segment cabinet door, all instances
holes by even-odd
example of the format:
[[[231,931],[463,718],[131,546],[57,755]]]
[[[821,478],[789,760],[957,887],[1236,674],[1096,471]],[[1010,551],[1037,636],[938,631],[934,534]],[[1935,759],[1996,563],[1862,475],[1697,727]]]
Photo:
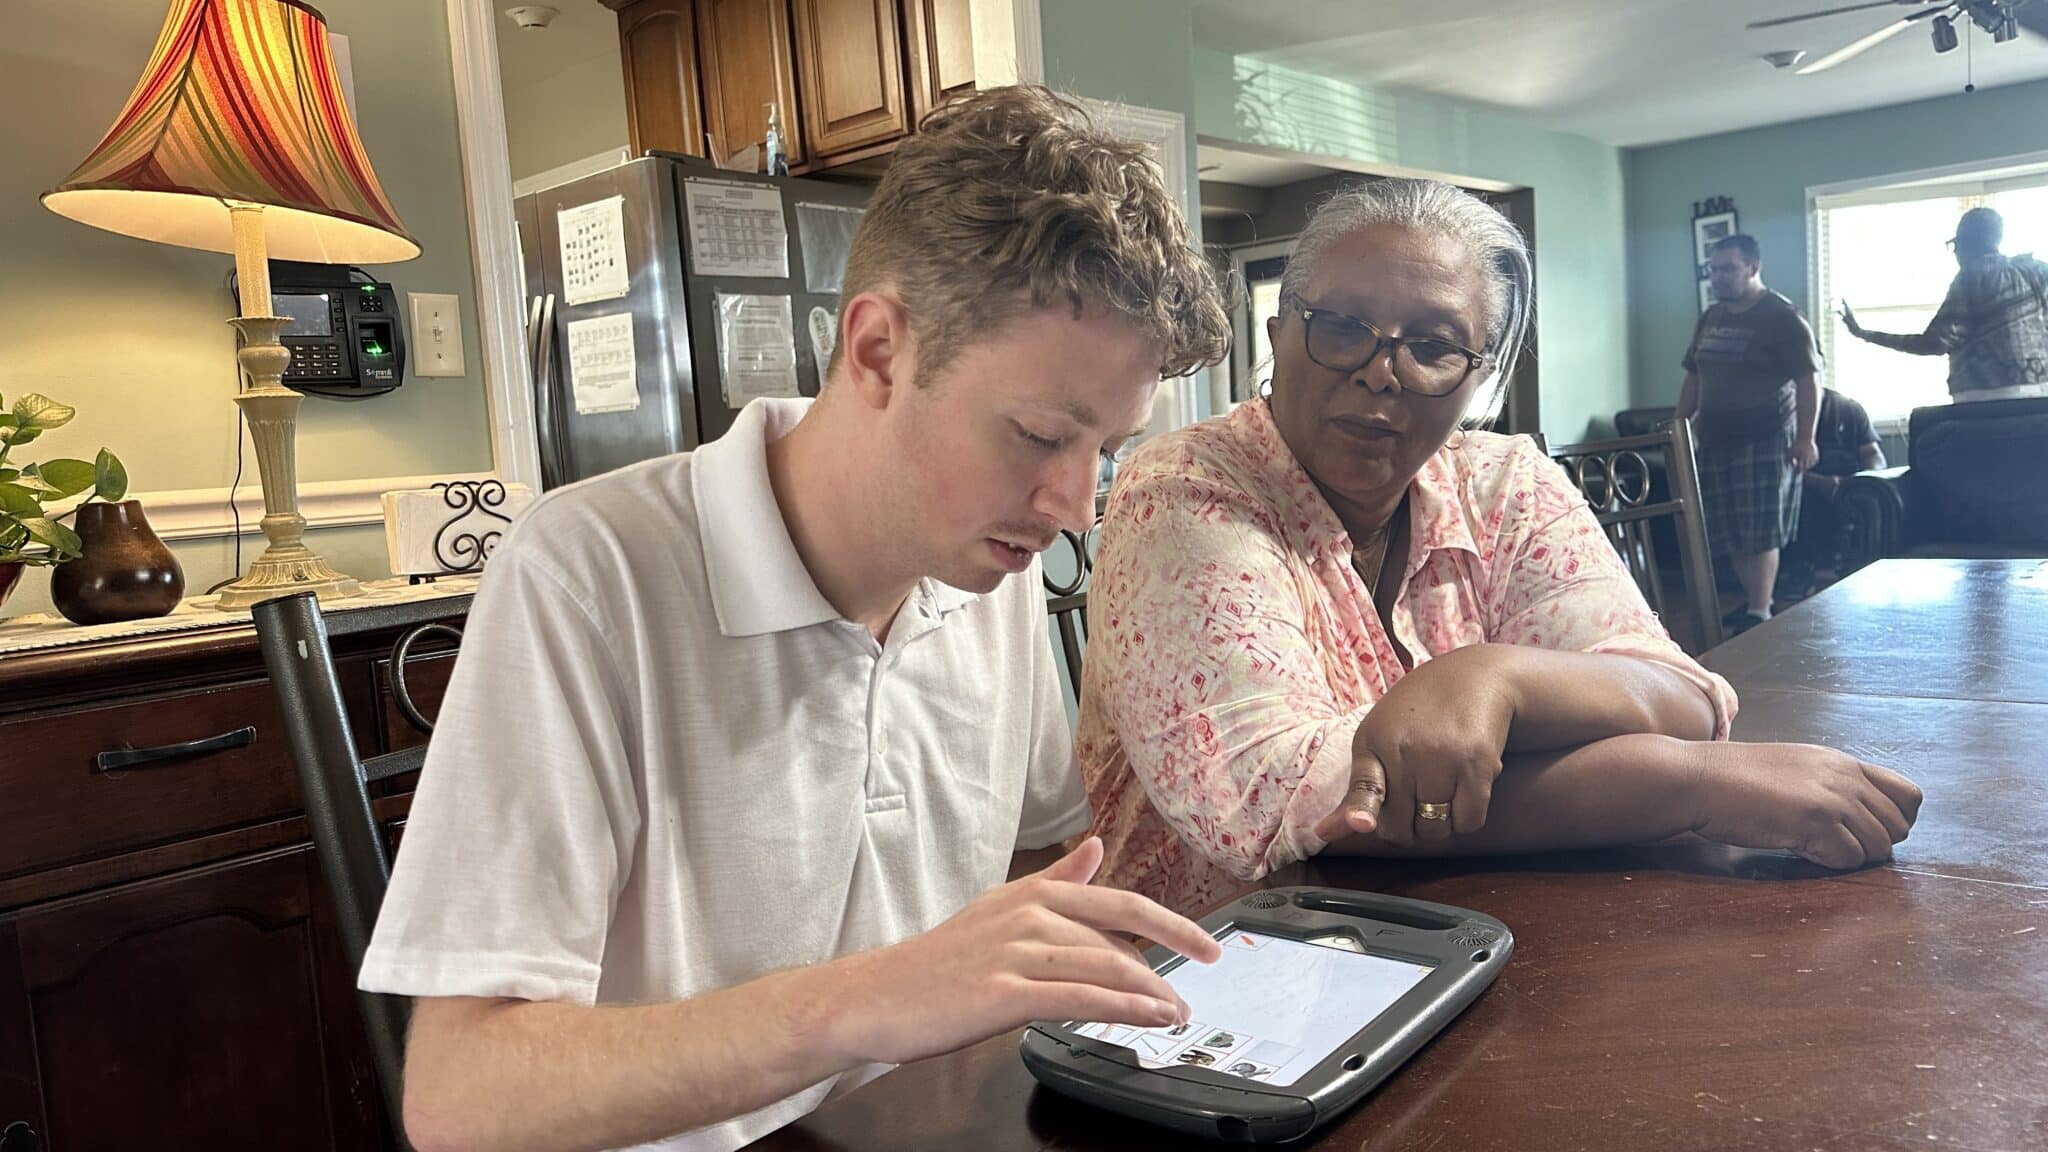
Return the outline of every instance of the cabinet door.
[[[976,90],[976,85],[969,0],[904,0],[906,19],[906,69],[912,104],[912,126],[933,109],[959,95]]]
[[[794,0],[797,20],[797,56],[806,124],[815,156],[825,158],[894,139],[910,131],[902,64],[904,33],[897,0]]]
[[[637,157],[651,148],[702,156],[706,154],[700,90],[695,12],[696,0],[637,0],[618,9],[619,31],[632,152]]]
[[[19,1120],[37,1128],[45,1152],[125,1148],[348,1150],[391,1147],[359,1018],[311,851],[299,848],[119,888],[32,911],[0,925],[0,1128]]]
[[[778,103],[787,162],[792,166],[802,163],[808,155],[798,112],[791,46],[788,0],[697,0],[700,63],[702,68],[706,130],[716,137],[718,147],[728,155],[765,140],[768,103]]]

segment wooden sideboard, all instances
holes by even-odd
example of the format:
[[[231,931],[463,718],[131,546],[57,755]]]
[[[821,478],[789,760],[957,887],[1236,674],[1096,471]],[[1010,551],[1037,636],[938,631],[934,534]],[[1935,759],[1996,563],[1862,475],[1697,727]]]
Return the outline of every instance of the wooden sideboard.
[[[250,624],[243,623],[23,653],[0,658],[0,1131],[7,1149],[77,1152],[132,1148],[389,1149],[391,1144],[328,897],[311,846],[279,712]],[[467,601],[440,598],[395,610],[390,629],[337,640],[335,654],[358,746],[365,755],[418,743],[388,691],[392,644],[409,625],[460,613]],[[421,648],[408,660],[407,684],[427,715],[437,710],[454,655]],[[102,768],[101,753],[201,743],[183,754],[127,767]],[[396,826],[408,810],[411,778],[381,785],[378,814]]]

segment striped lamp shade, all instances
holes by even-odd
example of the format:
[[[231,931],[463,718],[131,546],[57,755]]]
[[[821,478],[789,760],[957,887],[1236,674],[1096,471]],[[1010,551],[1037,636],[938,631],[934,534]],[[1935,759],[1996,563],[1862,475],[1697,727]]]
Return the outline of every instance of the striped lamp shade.
[[[174,0],[147,67],[112,127],[78,169],[41,201],[58,214],[113,232],[185,247],[231,253],[235,251],[227,200],[264,205],[263,228],[271,258],[324,263],[383,263],[410,259],[421,253],[384,194],[371,168],[342,93],[321,14],[297,0]]]

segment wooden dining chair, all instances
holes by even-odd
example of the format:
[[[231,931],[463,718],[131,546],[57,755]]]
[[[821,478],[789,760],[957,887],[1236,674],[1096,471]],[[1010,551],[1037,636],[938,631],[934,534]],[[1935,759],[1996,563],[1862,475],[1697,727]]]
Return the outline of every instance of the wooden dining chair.
[[[1695,655],[1719,644],[1723,635],[1696,469],[1691,423],[1680,419],[1655,432],[1548,448],[1548,454],[1559,463],[1585,498],[1652,608],[1665,620],[1667,629],[1675,619],[1691,619],[1696,642],[1686,647]],[[1680,571],[1668,574],[1659,565],[1653,532],[1659,521],[1669,521],[1675,530]],[[1656,462],[1661,462],[1667,490],[1661,500],[1653,497]],[[1678,576],[1680,587],[1672,587],[1671,575]]]
[[[422,767],[426,743],[364,759],[359,756],[332,650],[332,638],[386,629],[401,629],[388,663],[390,697],[405,722],[424,736],[433,731],[407,684],[407,669],[417,657],[446,654],[448,640],[460,644],[461,630],[448,620],[465,616],[473,597],[461,596],[325,615],[311,592],[261,602],[252,609],[262,655],[281,705],[291,759],[300,785],[320,867],[334,901],[349,972],[359,971],[390,877],[391,852],[374,814],[372,786]],[[395,1136],[404,1148],[402,1093],[403,1050],[410,1006],[404,997],[358,992],[380,1091]]]

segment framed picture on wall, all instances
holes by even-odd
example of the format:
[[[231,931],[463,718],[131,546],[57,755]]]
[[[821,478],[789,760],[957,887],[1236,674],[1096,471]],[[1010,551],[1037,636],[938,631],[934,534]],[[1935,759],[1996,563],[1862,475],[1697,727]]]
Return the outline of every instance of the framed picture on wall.
[[[1723,212],[1695,217],[1693,223],[1696,263],[1704,266],[1709,260],[1709,249],[1716,242],[1738,232],[1737,214],[1731,210]]]
[[[1714,304],[1715,300],[1710,280],[1702,279],[1698,282],[1699,310],[1703,313]]]

